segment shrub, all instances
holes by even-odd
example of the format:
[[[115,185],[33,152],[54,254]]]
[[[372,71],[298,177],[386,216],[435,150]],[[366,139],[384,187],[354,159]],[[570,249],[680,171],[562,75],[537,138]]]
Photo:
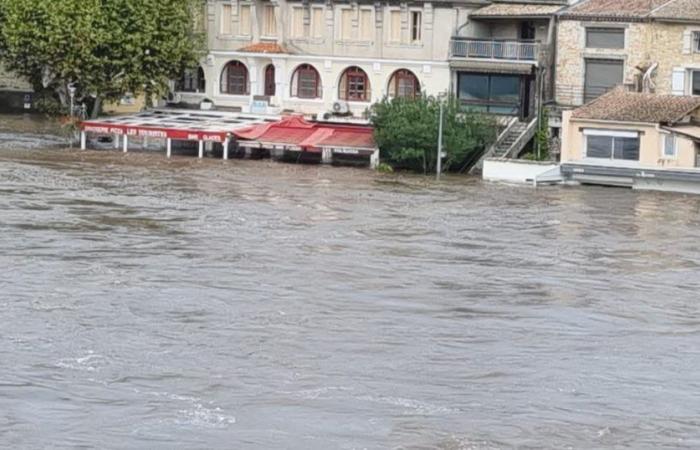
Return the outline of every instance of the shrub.
[[[495,122],[492,118],[472,111],[463,111],[455,97],[439,100],[434,97],[422,96],[414,99],[406,98],[385,99],[372,106],[370,117],[375,129],[375,139],[380,149],[382,161],[400,169],[408,169],[423,173],[434,172],[437,159],[438,124],[440,101],[444,106],[443,129],[443,151],[446,155],[443,165],[444,170],[462,170],[472,163],[476,158],[496,137],[497,129]]]

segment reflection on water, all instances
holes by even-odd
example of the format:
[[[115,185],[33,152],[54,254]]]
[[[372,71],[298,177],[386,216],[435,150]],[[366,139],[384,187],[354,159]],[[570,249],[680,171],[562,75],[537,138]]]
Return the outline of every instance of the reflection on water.
[[[700,343],[699,288],[700,198],[602,188],[514,188],[455,177],[437,185],[418,177],[374,175],[370,171],[243,161],[167,159],[160,155],[7,148],[0,151],[0,316],[3,325],[0,346],[0,446],[16,448],[71,447],[141,448],[466,449],[533,448],[700,448]]]

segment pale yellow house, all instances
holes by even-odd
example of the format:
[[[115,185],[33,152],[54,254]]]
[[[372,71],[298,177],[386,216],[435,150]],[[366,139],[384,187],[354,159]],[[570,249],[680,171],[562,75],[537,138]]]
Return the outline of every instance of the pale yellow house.
[[[662,94],[685,95],[700,95],[700,0],[582,0],[558,14],[556,65],[556,103],[563,107],[578,106],[597,97],[617,85],[625,85],[635,89]]]
[[[561,172],[567,179],[583,183],[629,186],[634,188],[678,191],[700,193],[700,97],[635,93],[620,87],[605,94],[585,105],[572,111],[564,111],[562,129]]]

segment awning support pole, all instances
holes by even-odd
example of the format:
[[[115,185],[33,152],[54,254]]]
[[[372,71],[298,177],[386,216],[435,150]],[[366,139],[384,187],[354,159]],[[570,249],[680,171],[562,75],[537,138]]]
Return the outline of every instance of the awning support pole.
[[[171,158],[172,152],[172,140],[171,138],[167,138],[166,141],[166,148],[167,158]]]
[[[199,140],[198,145],[199,143],[199,151],[198,156],[201,160],[203,158],[204,154],[204,142],[203,140]]]
[[[125,154],[128,150],[128,135],[124,135],[123,138],[123,143],[122,141],[123,147],[123,151]]]
[[[370,157],[370,168],[374,170],[378,169],[380,159],[379,158],[379,150],[375,150]]]
[[[229,151],[228,149],[230,140],[227,136],[225,140],[224,139],[223,150],[223,158],[224,160],[228,160],[229,158]]]
[[[86,132],[83,130],[81,130],[80,139],[81,150],[86,150],[86,140],[87,142]]]

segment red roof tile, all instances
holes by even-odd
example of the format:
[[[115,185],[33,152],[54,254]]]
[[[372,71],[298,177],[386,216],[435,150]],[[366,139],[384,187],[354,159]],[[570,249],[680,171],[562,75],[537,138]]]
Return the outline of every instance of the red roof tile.
[[[680,121],[700,107],[700,97],[651,94],[630,92],[620,86],[587,104],[575,110],[571,116],[575,119],[585,119],[621,122],[670,123],[674,123]]]

